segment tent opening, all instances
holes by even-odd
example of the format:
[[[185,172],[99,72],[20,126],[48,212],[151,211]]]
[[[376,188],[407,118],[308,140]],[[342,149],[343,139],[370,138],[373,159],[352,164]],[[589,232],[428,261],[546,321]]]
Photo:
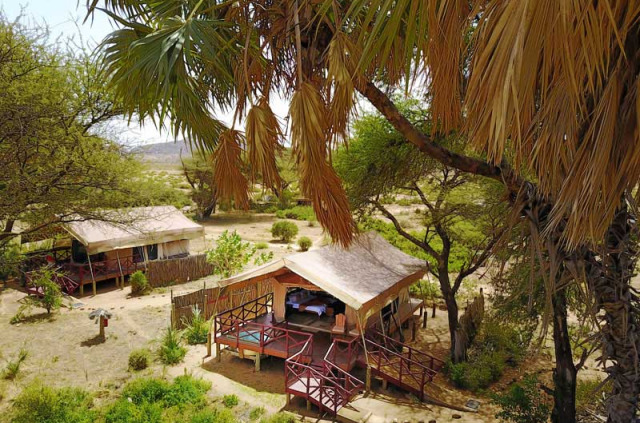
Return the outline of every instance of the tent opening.
[[[344,315],[345,311],[345,304],[341,301],[325,291],[304,289],[305,288],[288,288],[286,298],[286,311],[285,316],[290,325],[296,326],[302,329],[319,331],[324,332],[331,332],[336,322],[336,315]]]

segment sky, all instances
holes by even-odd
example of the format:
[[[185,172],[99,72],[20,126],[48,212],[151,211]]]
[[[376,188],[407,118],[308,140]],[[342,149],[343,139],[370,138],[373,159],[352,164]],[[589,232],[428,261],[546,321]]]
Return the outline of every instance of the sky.
[[[45,24],[49,27],[52,39],[67,43],[71,39],[77,42],[82,38],[84,42],[92,46],[96,45],[110,32],[115,28],[105,14],[100,12],[95,13],[93,19],[89,18],[86,23],[82,23],[86,15],[86,0],[0,0],[0,9],[11,21],[22,14],[22,23]],[[115,141],[129,145],[137,145],[173,141],[173,135],[165,130],[159,132],[150,121],[141,126],[139,120],[128,124],[123,118],[109,122],[107,130],[111,138],[116,138]],[[274,100],[272,107],[277,115],[284,119],[287,112],[287,102],[279,98]],[[232,113],[218,113],[216,117],[230,125],[232,118]]]

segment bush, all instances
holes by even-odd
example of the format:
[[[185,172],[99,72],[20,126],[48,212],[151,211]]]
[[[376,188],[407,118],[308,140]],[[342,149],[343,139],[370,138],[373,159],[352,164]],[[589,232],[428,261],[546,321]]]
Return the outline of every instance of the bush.
[[[160,404],[156,403],[148,403],[146,402],[138,405],[128,401],[126,398],[121,398],[107,408],[104,419],[105,423],[160,423],[162,420],[162,416],[163,410]]]
[[[160,360],[165,364],[171,365],[181,362],[186,354],[186,349],[181,345],[180,332],[168,326],[163,336],[159,352]]]
[[[263,414],[264,416],[265,411],[264,407],[254,407],[250,412],[249,416],[250,420],[256,420],[262,416]]]
[[[506,393],[492,395],[492,402],[500,407],[501,411],[496,414],[495,417],[509,422],[518,423],[544,423],[548,421],[550,410],[547,400],[538,387],[538,379],[534,376],[528,375],[519,383],[512,384]]]
[[[145,274],[141,271],[135,271],[130,277],[131,291],[132,295],[144,295],[150,292],[151,288],[149,284]]]
[[[313,244],[312,240],[308,237],[304,236],[300,238],[299,238],[297,242],[298,246],[299,246],[301,251],[308,251],[309,249]]]
[[[315,213],[312,206],[294,206],[296,207],[280,210],[275,213],[278,218],[285,218],[297,220],[308,221],[313,221],[317,220]]]
[[[220,275],[225,278],[230,276],[243,270],[255,253],[256,248],[247,242],[243,242],[240,236],[234,231],[231,233],[225,230],[216,241],[216,247],[206,251],[207,261],[214,266],[214,274]]]
[[[598,378],[586,380],[580,380],[580,377],[577,382],[576,393],[576,410],[581,413],[588,409],[597,412],[603,408],[605,403],[607,393],[611,392],[612,381],[610,380],[603,384],[603,380]]]
[[[53,281],[55,274],[52,270],[45,268],[34,273],[32,281],[33,286],[37,288],[41,293],[41,297],[31,297],[35,304],[45,308],[48,315],[52,311],[60,308],[62,304],[62,293],[59,285]]]
[[[20,350],[15,360],[9,360],[2,374],[2,378],[9,380],[14,380],[17,376],[20,370],[21,365],[26,359],[28,355],[28,351],[23,347]]]
[[[199,344],[203,344],[207,342],[209,327],[208,321],[207,321],[197,305],[192,308],[192,316],[190,320],[183,319],[183,323],[186,327],[183,332],[183,335],[189,345]]]
[[[138,371],[146,369],[149,365],[151,359],[151,355],[149,350],[145,348],[141,349],[134,350],[130,353],[128,361],[128,366],[130,370]]]
[[[237,395],[233,394],[229,395],[224,395],[222,401],[225,407],[228,408],[232,408],[238,405],[239,401]]]
[[[485,389],[500,378],[507,365],[516,366],[524,357],[531,338],[527,335],[512,326],[495,322],[490,320],[486,320],[469,351],[468,361],[456,364],[448,362],[445,369],[451,380],[457,387],[476,391]]]
[[[14,400],[11,413],[13,423],[90,423],[96,420],[96,412],[92,409],[92,398],[87,392],[77,388],[52,388],[36,381],[24,389]]]
[[[271,231],[273,237],[281,240],[281,241],[289,243],[298,233],[298,228],[296,224],[292,222],[286,221],[280,221],[273,224]]]
[[[139,378],[128,383],[124,388],[122,392],[122,396],[137,405],[145,402],[152,403],[162,401],[168,393],[170,388],[169,383],[161,379],[153,378]]]
[[[433,283],[423,279],[411,285],[409,289],[410,293],[413,297],[420,298],[426,300],[433,301],[437,299],[442,298],[442,294],[438,283]]]
[[[255,244],[255,248],[258,250],[268,249],[268,244],[265,242],[259,242]]]
[[[236,421],[233,412],[227,409],[210,409],[200,411],[192,416],[190,423],[235,423]]]
[[[284,412],[280,412],[267,417],[260,420],[260,423],[295,423],[296,421],[295,416],[289,413]]]

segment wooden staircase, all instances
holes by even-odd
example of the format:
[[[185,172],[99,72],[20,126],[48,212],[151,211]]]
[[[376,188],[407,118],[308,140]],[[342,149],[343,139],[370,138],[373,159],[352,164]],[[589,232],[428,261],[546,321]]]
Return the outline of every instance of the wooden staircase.
[[[425,388],[428,383],[432,382],[437,373],[441,370],[445,362],[427,353],[418,350],[402,342],[379,333],[374,333],[365,337],[366,355],[372,374],[414,394],[422,401],[424,400]]]
[[[337,356],[336,352],[338,341],[334,341],[321,362],[306,364],[305,357],[311,357],[310,343],[302,348],[299,353],[286,360],[285,367],[285,389],[287,393],[303,398],[316,405],[322,410],[330,412],[335,415],[357,394],[364,390],[364,383],[333,362],[331,358]]]

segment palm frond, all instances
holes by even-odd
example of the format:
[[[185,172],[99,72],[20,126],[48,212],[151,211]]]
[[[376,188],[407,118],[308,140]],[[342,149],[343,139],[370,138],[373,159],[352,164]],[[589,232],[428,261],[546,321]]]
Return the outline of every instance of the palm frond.
[[[298,90],[294,93],[290,106],[292,146],[296,157],[296,162],[299,169],[301,186],[303,194],[311,199],[318,220],[329,233],[333,240],[347,247],[353,239],[355,226],[350,213],[348,199],[340,181],[334,170],[328,163],[326,159],[327,139],[327,113],[326,106],[317,88],[306,82],[301,84]]]
[[[246,121],[246,137],[249,162],[251,166],[253,179],[255,180],[258,173],[262,176],[263,182],[267,187],[279,189],[282,183],[276,164],[276,156],[281,152],[282,148],[281,144],[282,134],[278,120],[269,106],[267,99],[262,98],[258,104],[253,106],[247,114]]]
[[[226,201],[233,201],[236,208],[247,210],[249,206],[248,191],[249,187],[247,178],[243,174],[241,170],[243,165],[242,158],[242,149],[241,145],[243,141],[241,133],[237,130],[229,129],[221,133],[216,149],[213,154],[212,159],[214,171],[214,179],[218,195],[222,199]]]

